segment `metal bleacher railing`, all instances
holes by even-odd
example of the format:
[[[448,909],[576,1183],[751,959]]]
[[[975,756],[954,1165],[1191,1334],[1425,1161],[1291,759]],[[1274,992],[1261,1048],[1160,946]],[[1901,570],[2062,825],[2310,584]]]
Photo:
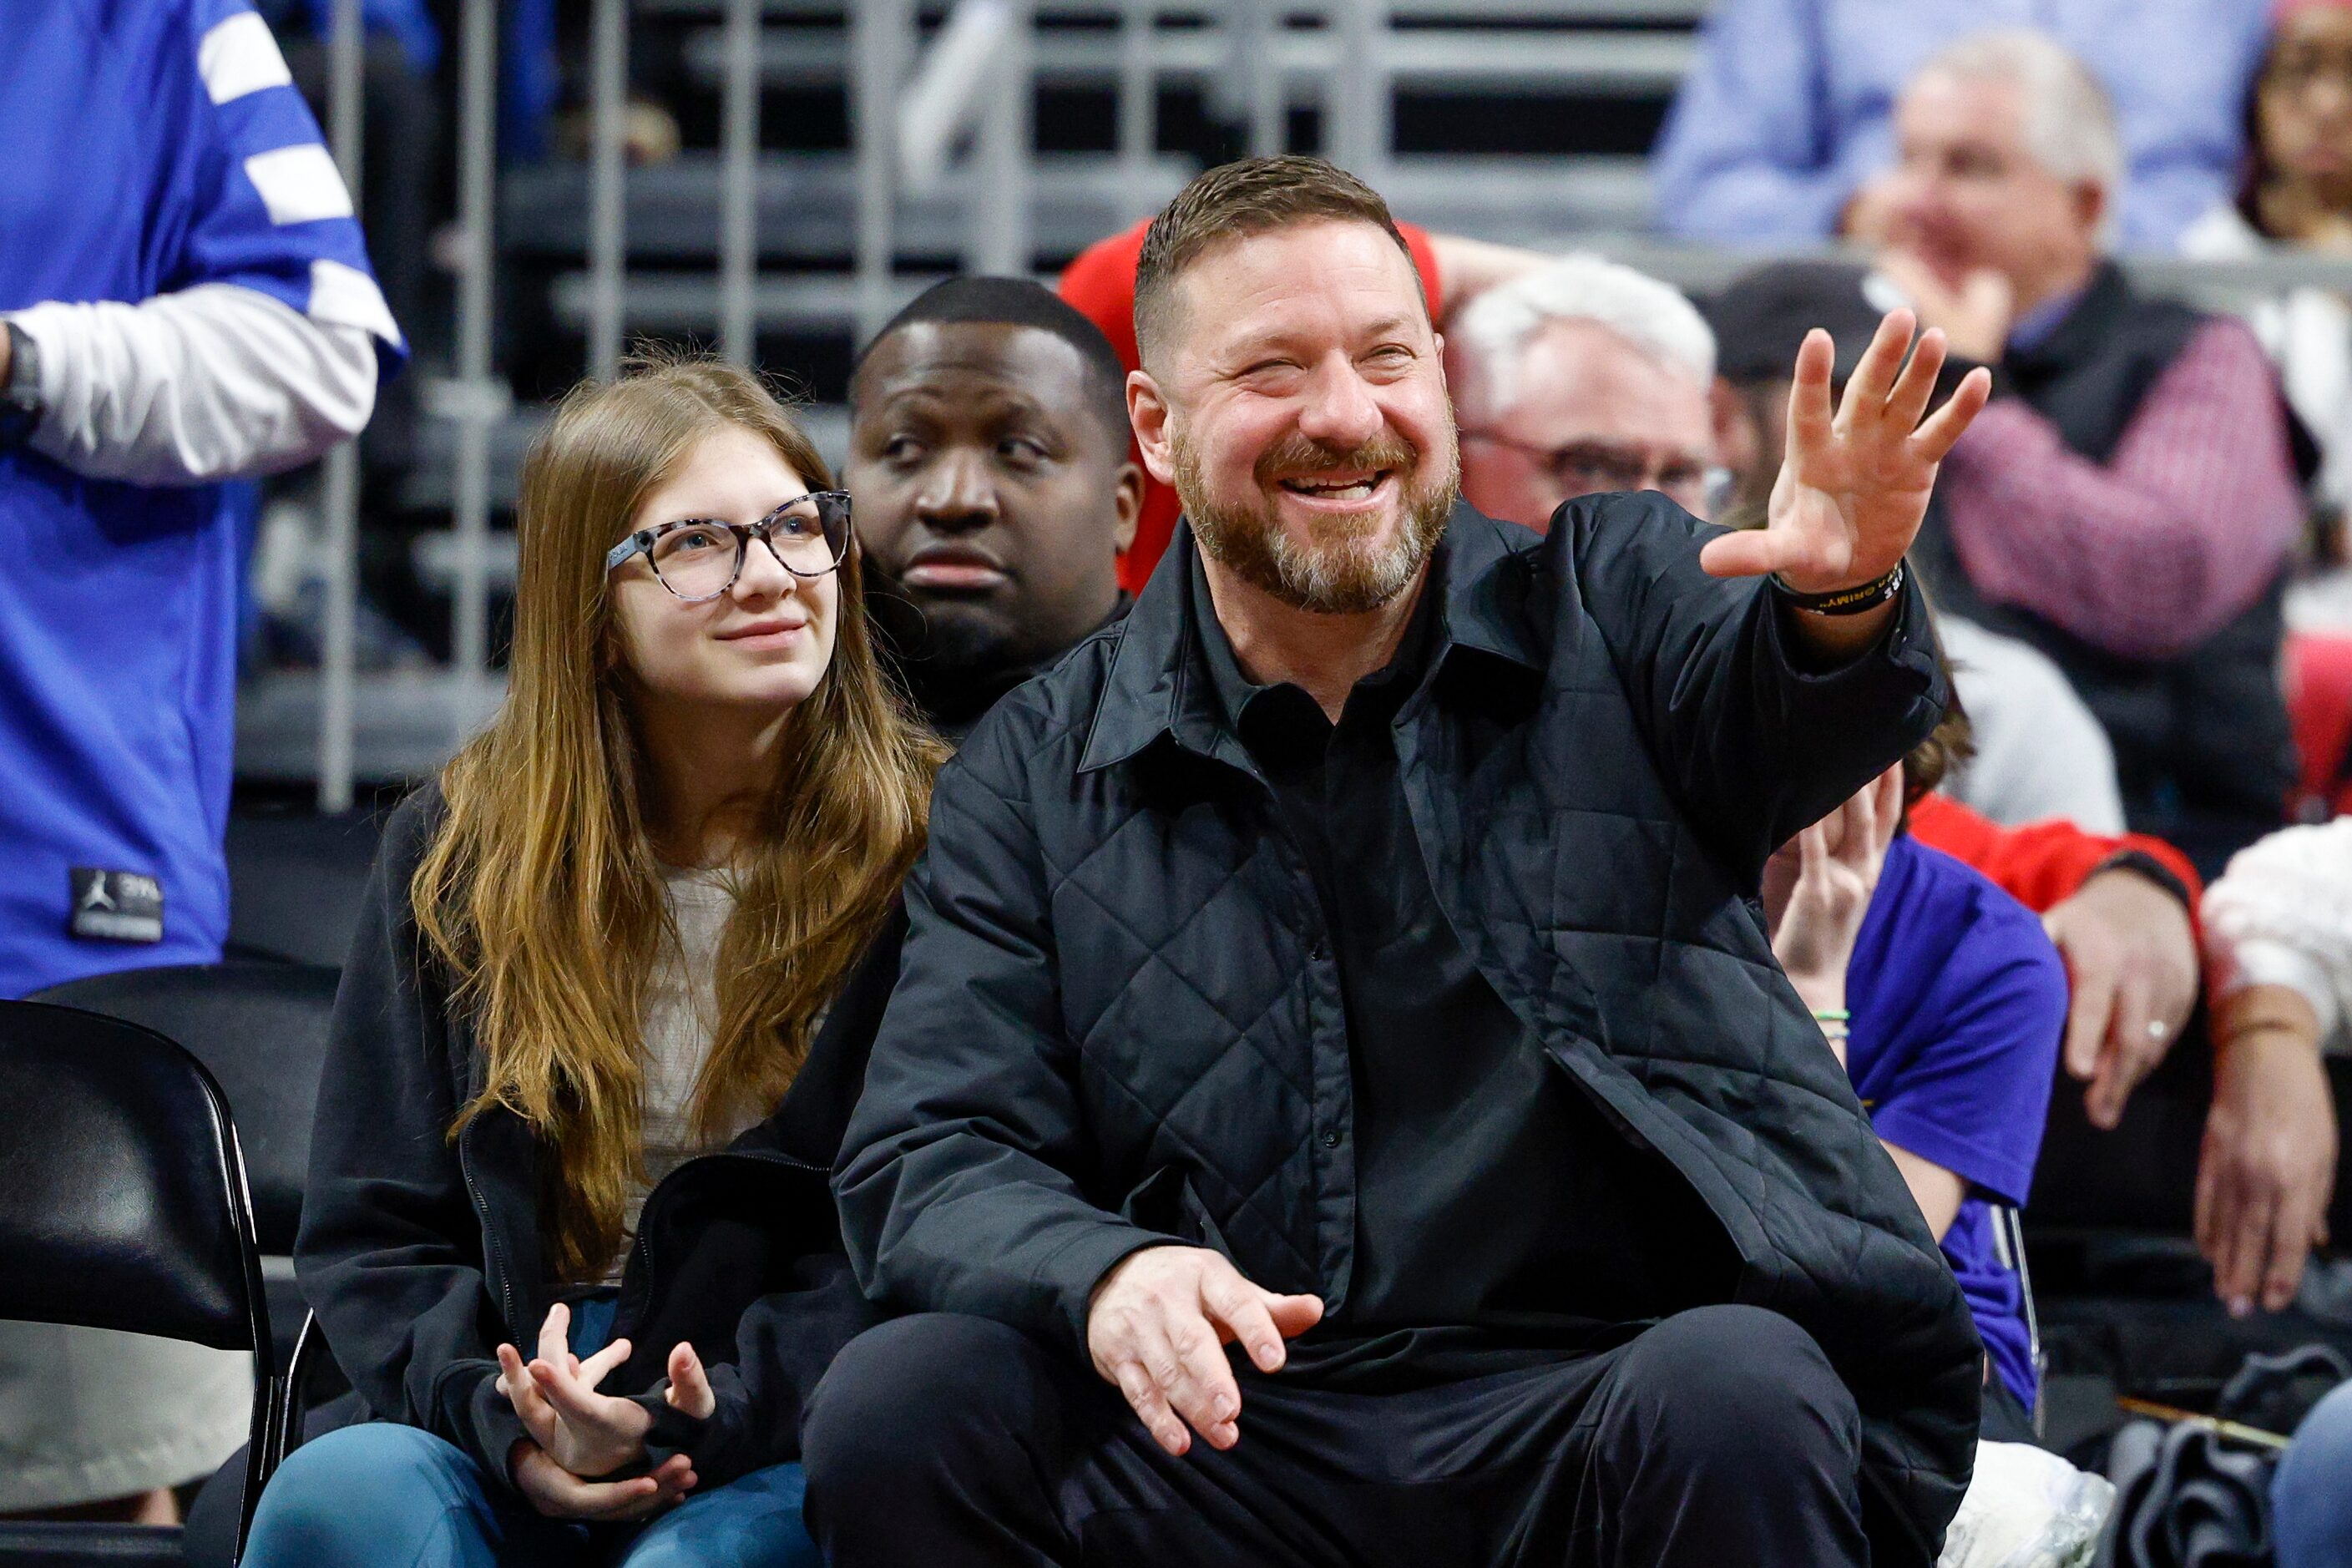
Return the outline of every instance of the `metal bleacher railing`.
[[[493,283],[502,258],[545,262],[551,320],[582,336],[584,371],[609,374],[630,333],[695,336],[750,361],[763,332],[826,333],[855,342],[949,268],[1030,273],[1155,210],[1194,172],[1192,161],[1160,151],[1162,91],[1199,92],[1261,153],[1291,144],[1309,117],[1320,123],[1316,147],[1378,184],[1401,215],[1437,229],[1553,251],[1594,249],[1696,290],[1715,287],[1759,258],[1649,238],[1649,184],[1639,155],[1401,152],[1394,121],[1404,95],[1474,92],[1530,106],[1586,96],[1669,96],[1688,65],[1706,0],[593,0],[588,157],[501,171],[496,164],[497,0],[463,0],[458,32],[459,281],[452,373],[425,388],[435,431],[407,491],[411,503],[447,508],[450,528],[418,543],[419,575],[446,584],[453,606],[452,661],[446,670],[360,675],[353,667],[357,464],[347,447],[330,459],[323,546],[328,607],[320,671],[251,681],[240,702],[239,770],[249,774],[315,778],[322,807],[347,805],[355,781],[419,775],[484,721],[499,695],[490,649],[492,594],[513,574],[512,536],[489,527],[541,414],[517,410],[493,363]],[[655,24],[682,34],[685,70],[718,100],[718,147],[647,169],[625,166],[625,101],[633,31]],[[2352,288],[2352,263],[2293,258],[2221,265],[2128,258],[2142,282],[2223,307],[2306,282]],[[842,92],[850,137],[846,151],[762,151],[762,92]],[[1113,95],[1115,136],[1108,151],[1038,153],[1032,119],[1039,90],[1076,87]],[[357,29],[338,22],[329,116],[348,181],[360,182]],[[822,447],[836,457],[846,445],[845,412],[819,405],[808,420]]]

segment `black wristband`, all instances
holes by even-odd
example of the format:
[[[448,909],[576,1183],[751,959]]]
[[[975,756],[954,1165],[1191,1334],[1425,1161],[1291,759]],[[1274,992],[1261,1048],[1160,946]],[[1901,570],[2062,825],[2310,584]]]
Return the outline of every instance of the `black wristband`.
[[[2152,883],[2179,900],[2186,910],[2192,904],[2189,890],[2180,878],[2152,855],[2136,848],[2124,848],[2098,863],[2084,879],[2085,884],[2094,877],[2107,871],[2121,870],[2135,874]]]
[[[1769,575],[1771,584],[1791,608],[1811,613],[1832,616],[1850,616],[1866,613],[1892,600],[1900,593],[1906,576],[1906,563],[1900,560],[1888,573],[1874,582],[1852,587],[1816,594],[1802,593],[1786,584],[1776,573]]]

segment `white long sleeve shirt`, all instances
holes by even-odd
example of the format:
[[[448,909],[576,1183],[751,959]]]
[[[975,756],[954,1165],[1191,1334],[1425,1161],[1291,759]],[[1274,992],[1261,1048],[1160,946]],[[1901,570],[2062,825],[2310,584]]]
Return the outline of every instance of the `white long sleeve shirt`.
[[[2271,835],[2234,855],[2223,877],[2208,888],[2201,905],[2210,995],[2217,1002],[2254,984],[2284,984],[2306,998],[2318,1015],[2322,1039],[2339,1051],[2345,1046],[2344,1022],[2352,1013],[2352,818],[2338,818],[2325,824],[2290,827]]]
[[[36,345],[42,416],[28,440],[33,448],[86,477],[149,485],[189,485],[279,472],[301,466],[364,428],[375,404],[377,367],[374,336],[363,327],[314,320],[257,290],[232,284],[205,284],[137,302],[46,302],[6,315]]]

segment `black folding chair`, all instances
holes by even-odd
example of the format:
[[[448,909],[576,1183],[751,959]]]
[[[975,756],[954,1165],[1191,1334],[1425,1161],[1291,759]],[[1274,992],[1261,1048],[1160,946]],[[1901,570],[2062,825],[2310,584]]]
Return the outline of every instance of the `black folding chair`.
[[[339,971],[320,965],[234,961],[217,964],[156,967],[89,976],[48,988],[28,998],[82,1009],[147,1026],[179,1043],[202,1062],[226,1094],[246,1153],[252,1204],[264,1258],[264,1276],[281,1365],[291,1354],[293,1333],[305,1313],[289,1263],[298,1229],[317,1091]]]
[[[9,1107],[9,1131],[0,1142],[0,1319],[98,1328],[166,1337],[254,1355],[254,1402],[237,1537],[238,1556],[261,1490],[283,1453],[283,1387],[274,1351],[246,1171],[228,1103],[212,1075],[188,1052],[154,1030],[80,1010],[34,1002],[0,1002],[0,1104]],[[147,1527],[69,1523],[0,1523],[0,1564],[167,1561],[177,1556],[177,1531]]]

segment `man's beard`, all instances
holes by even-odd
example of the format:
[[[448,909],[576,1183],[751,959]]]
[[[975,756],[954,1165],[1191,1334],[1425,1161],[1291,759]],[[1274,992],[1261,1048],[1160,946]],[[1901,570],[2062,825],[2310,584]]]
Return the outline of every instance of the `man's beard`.
[[[1388,470],[1401,491],[1404,517],[1396,538],[1383,545],[1377,537],[1382,520],[1366,516],[1328,520],[1307,545],[1296,541],[1265,503],[1227,508],[1213,503],[1191,442],[1180,432],[1171,437],[1177,494],[1202,552],[1261,591],[1293,607],[1318,614],[1360,614],[1387,605],[1408,585],[1429,558],[1458,499],[1458,461],[1449,443],[1443,468],[1424,477],[1419,452],[1392,436],[1383,436],[1352,449],[1336,448],[1295,434],[1260,456],[1255,472],[1261,489],[1272,489],[1276,477],[1322,469]]]

